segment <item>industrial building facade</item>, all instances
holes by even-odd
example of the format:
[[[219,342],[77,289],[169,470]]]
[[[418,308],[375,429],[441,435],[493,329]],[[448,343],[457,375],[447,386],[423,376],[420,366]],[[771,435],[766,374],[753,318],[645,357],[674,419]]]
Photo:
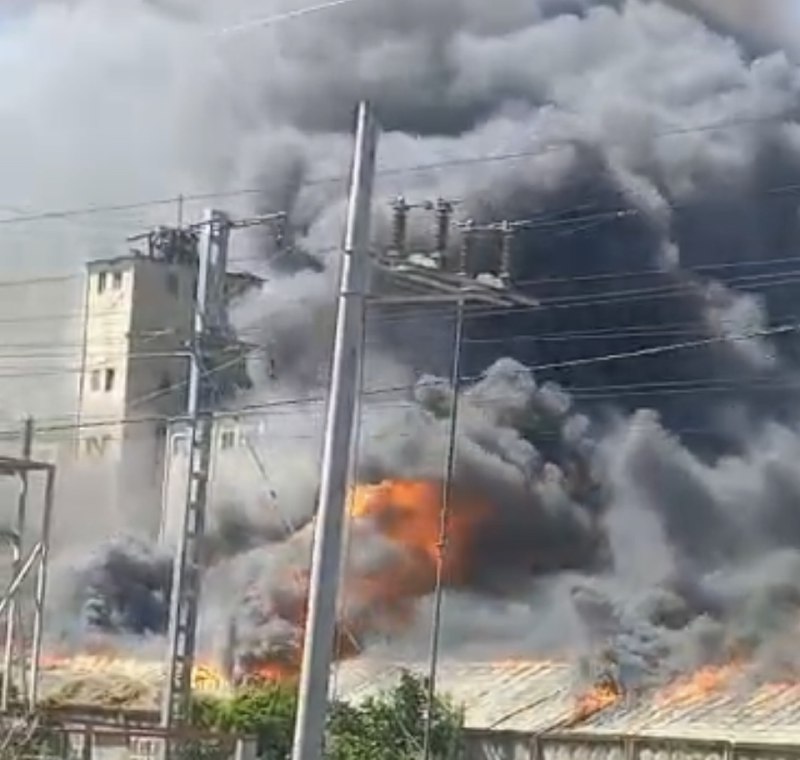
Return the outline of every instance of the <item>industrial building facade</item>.
[[[94,261],[88,265],[76,452],[77,461],[99,463],[106,474],[110,505],[122,524],[129,523],[144,535],[156,535],[160,518],[158,504],[160,496],[166,434],[164,419],[181,413],[184,406],[187,353],[193,311],[195,271],[191,264],[164,258],[134,254],[114,259]]]
[[[463,760],[800,760],[800,687],[788,683],[757,686],[743,681],[713,688],[674,690],[669,700],[648,692],[589,713],[575,712],[581,690],[574,666],[566,662],[472,662],[444,660],[439,671],[437,691],[455,707],[463,710],[465,736]],[[129,667],[77,670],[70,671],[48,668],[43,681],[45,692],[56,705],[64,693],[69,695],[72,711],[103,711],[109,720],[125,711],[125,722],[151,713],[154,721],[164,676],[162,663]],[[396,664],[365,658],[335,664],[333,697],[355,703],[392,689],[405,670],[424,675],[427,669],[422,663]],[[226,686],[210,681],[196,686],[213,691]],[[118,744],[119,760],[135,757]],[[108,704],[88,704],[102,694]]]
[[[9,339],[15,365],[37,381],[23,386],[0,367],[0,385],[6,397],[18,399],[17,409],[7,414],[0,433],[0,452],[12,456],[20,455],[24,414],[31,415],[35,424],[33,457],[59,465],[61,491],[80,481],[83,501],[90,498],[111,528],[131,531],[155,540],[165,531],[162,498],[173,493],[172,514],[185,499],[186,489],[175,485],[183,475],[178,472],[167,478],[168,470],[187,469],[188,461],[170,456],[167,443],[171,420],[185,416],[189,358],[197,274],[197,262],[187,256],[172,256],[153,250],[88,262],[83,280],[72,277],[52,283],[31,283],[13,302],[13,309],[47,311],[44,301],[67,302],[74,307],[56,328],[49,322],[26,319],[22,336]],[[241,448],[242,434],[229,422],[215,437],[214,459],[219,453]],[[235,293],[252,284],[252,278],[231,274],[230,287]],[[9,337],[19,318],[0,310]],[[53,367],[54,355],[52,346],[59,346],[57,359],[70,365]],[[254,431],[246,426],[249,440]]]
[[[437,681],[438,691],[463,711],[466,734],[465,760],[788,760],[800,757],[800,687],[791,683],[755,685],[744,677],[709,688],[675,688],[668,697],[647,693],[620,700],[595,711],[582,713],[576,707],[585,686],[577,679],[574,666],[566,662],[463,662],[450,660],[442,662]],[[358,702],[392,687],[405,667],[362,659],[337,666],[337,693],[341,699]],[[406,668],[424,675],[425,666],[411,665]]]

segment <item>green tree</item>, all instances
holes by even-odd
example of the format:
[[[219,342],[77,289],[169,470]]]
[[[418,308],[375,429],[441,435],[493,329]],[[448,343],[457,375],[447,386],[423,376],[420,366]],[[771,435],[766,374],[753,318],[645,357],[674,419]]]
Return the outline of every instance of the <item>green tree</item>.
[[[329,724],[328,753],[330,760],[410,760],[421,756],[424,738],[424,730],[427,711],[427,692],[424,681],[404,672],[398,685],[391,691],[354,706],[340,703],[334,706]],[[433,707],[431,742],[432,756],[438,760],[452,760],[459,756],[461,747],[462,714],[445,700],[437,699]]]
[[[295,690],[280,684],[266,683],[262,685],[251,685],[239,691],[230,698],[198,697],[193,701],[192,722],[197,727],[226,733],[256,736],[259,755],[264,760],[282,760],[290,755],[296,703]]]
[[[427,696],[424,681],[406,673],[395,688],[358,705],[336,703],[331,711],[328,729],[326,756],[332,760],[411,760],[421,755],[427,706]],[[257,737],[260,760],[286,760],[290,755],[297,696],[292,688],[276,684],[265,684],[246,688],[229,699],[197,697],[193,705],[193,724],[200,728],[228,733],[246,734]],[[437,699],[434,705],[432,727],[432,756],[438,760],[452,760],[459,756],[461,747],[462,714],[445,700]],[[197,753],[197,760],[206,757]]]

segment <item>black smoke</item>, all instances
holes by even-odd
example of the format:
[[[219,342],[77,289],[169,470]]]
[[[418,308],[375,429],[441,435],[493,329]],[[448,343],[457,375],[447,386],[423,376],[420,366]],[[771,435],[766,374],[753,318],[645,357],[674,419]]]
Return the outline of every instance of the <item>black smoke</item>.
[[[743,653],[766,667],[792,660],[785,643],[798,613],[797,563],[800,533],[795,506],[800,491],[796,336],[765,333],[797,321],[800,157],[800,70],[782,46],[738,38],[739,19],[692,13],[658,1],[579,2],[376,0],[228,47],[231,68],[251,86],[257,103],[228,92],[230,109],[242,108],[254,133],[242,173],[261,187],[260,206],[286,205],[302,231],[297,245],[309,253],[339,242],[343,195],[340,186],[304,186],[312,165],[324,175],[333,159],[347,160],[354,103],[369,96],[383,122],[381,168],[412,169],[379,176],[375,247],[386,244],[387,199],[401,191],[413,200],[455,196],[461,220],[520,222],[513,262],[515,286],[541,300],[542,307],[468,314],[464,349],[464,412],[457,459],[457,484],[491,499],[496,511],[481,540],[470,587],[451,591],[445,615],[445,639],[454,650],[527,654],[611,651],[626,679],[658,679],[708,660]],[[278,360],[261,382],[305,391],[325,383],[337,257],[320,255],[325,272],[302,271],[302,260],[274,267],[277,278],[247,312],[262,316],[264,344]],[[451,391],[426,379],[399,412],[377,402],[366,411],[380,429],[362,445],[361,477],[441,477]],[[437,307],[382,312],[370,312],[371,355],[420,377],[445,374],[450,361],[453,310]],[[247,558],[236,631],[256,649],[278,628],[283,643],[298,633],[263,612],[275,608],[275,578],[253,568],[303,565],[306,553],[263,545],[253,548],[248,531],[239,526],[225,540],[241,540]],[[116,582],[95,584],[109,597],[93,616],[137,627],[151,613],[149,580],[132,584],[131,622],[115,600],[126,596]],[[266,262],[275,255],[272,245],[258,248]]]
[[[168,616],[172,566],[170,557],[151,548],[141,541],[126,538],[118,540],[93,553],[77,572],[76,596],[82,610],[82,618],[89,633],[102,634],[129,633],[140,635],[165,634]]]

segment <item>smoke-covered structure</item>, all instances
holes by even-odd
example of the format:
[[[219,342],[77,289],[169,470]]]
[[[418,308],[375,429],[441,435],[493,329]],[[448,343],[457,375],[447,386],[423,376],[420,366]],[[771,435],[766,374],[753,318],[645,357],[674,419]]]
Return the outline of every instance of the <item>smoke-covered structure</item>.
[[[765,12],[755,33],[741,24],[743,3],[573,0],[373,0],[309,15],[294,22],[220,35],[264,12],[258,3],[175,3],[172,13],[133,0],[113,8],[99,0],[40,6],[27,21],[20,46],[45,42],[64,19],[75,36],[87,35],[91,77],[79,80],[86,89],[104,74],[109,55],[101,30],[113,27],[159,47],[156,59],[114,42],[132,81],[129,97],[141,107],[180,91],[135,143],[161,181],[203,181],[223,190],[262,187],[255,210],[286,206],[299,230],[298,255],[280,254],[253,237],[246,259],[275,277],[241,309],[240,324],[248,339],[261,341],[280,360],[264,370],[252,399],[270,401],[322,390],[327,362],[343,195],[341,183],[313,181],[346,175],[353,105],[361,96],[371,99],[384,125],[378,198],[459,198],[459,214],[481,223],[517,221],[513,277],[542,307],[470,313],[464,347],[463,405],[445,580],[448,587],[442,639],[448,652],[476,656],[584,655],[612,665],[627,683],[657,681],[715,658],[745,658],[766,673],[797,663],[789,645],[798,622],[798,250],[800,250],[800,72],[788,26]],[[376,309],[370,315],[366,402],[358,486],[353,490],[351,556],[341,622],[340,652],[420,653],[426,642],[451,394],[448,383],[431,379],[448,367],[453,318],[450,308]],[[243,666],[281,674],[295,666],[302,624],[310,528],[287,539],[268,530],[228,531],[208,571],[203,626],[211,630],[231,621]],[[166,575],[138,572],[129,597],[115,580],[102,614],[130,630],[158,629],[150,620],[164,606],[142,603]],[[195,120],[186,143],[174,152],[162,133],[150,140],[167,114],[173,132],[216,99],[210,120]],[[282,446],[270,467],[289,467],[292,457],[316,457],[315,442]],[[283,499],[301,525],[314,509],[306,488],[302,504],[275,491],[278,507]],[[388,205],[376,203],[377,247],[386,243]],[[172,72],[165,84],[156,83],[151,68]],[[380,393],[383,388],[408,387],[408,393]],[[123,98],[128,79],[114,80]],[[112,180],[98,169],[100,188]]]

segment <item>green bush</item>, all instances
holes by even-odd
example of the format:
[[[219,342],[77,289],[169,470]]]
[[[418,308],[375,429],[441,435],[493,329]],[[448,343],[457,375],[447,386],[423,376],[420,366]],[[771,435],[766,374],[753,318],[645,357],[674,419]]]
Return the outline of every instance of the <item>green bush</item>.
[[[422,680],[405,672],[395,689],[357,705],[335,703],[330,712],[325,756],[331,760],[408,760],[421,757],[427,708],[427,691]],[[284,760],[290,756],[297,696],[292,688],[277,684],[265,684],[260,686],[250,686],[228,699],[197,697],[193,704],[193,722],[195,726],[209,730],[257,736],[259,756],[262,760]],[[438,760],[452,760],[460,755],[462,714],[445,700],[437,699],[434,705],[431,739],[432,757]]]

